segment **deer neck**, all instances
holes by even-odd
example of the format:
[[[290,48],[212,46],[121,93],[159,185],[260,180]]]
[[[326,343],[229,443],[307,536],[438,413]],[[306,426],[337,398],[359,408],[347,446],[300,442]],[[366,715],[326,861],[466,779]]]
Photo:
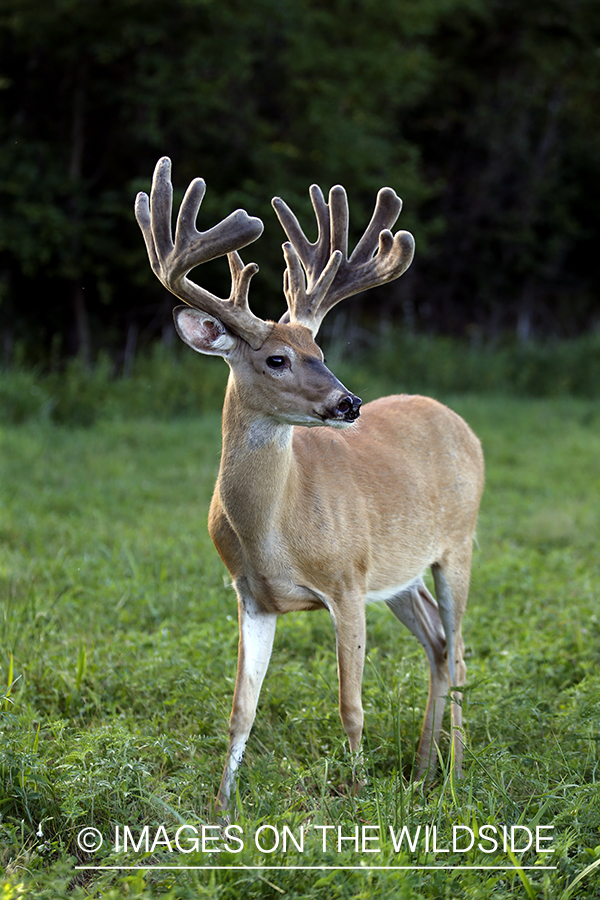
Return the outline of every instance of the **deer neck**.
[[[276,530],[280,512],[291,499],[295,482],[295,465],[292,442],[294,428],[290,425],[280,424],[251,406],[231,376],[223,406],[222,453],[217,489],[229,520],[242,542],[252,544],[261,543]]]

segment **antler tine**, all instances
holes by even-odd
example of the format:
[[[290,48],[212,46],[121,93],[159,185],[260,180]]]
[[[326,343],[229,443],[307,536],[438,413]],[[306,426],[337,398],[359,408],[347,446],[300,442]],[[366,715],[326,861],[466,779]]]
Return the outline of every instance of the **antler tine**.
[[[337,273],[342,260],[342,253],[338,250],[332,253],[327,263],[317,279],[307,288],[298,253],[291,242],[286,242],[283,246],[286,268],[284,275],[284,292],[288,306],[288,311],[280,321],[295,321],[308,326],[312,331],[312,322]]]
[[[392,188],[384,188],[379,191],[375,208],[369,225],[349,258],[347,251],[348,229],[348,206],[346,193],[343,187],[338,185],[331,189],[327,205],[319,188],[313,185],[310,191],[319,228],[317,242],[312,244],[308,242],[295,216],[282,200],[275,198],[273,204],[280,221],[290,241],[284,248],[286,262],[285,291],[289,309],[282,320],[301,321],[315,336],[325,315],[338,302],[359,292],[388,282],[400,276],[410,266],[414,253],[414,239],[408,232],[402,231],[393,236],[390,229],[398,217],[402,204]],[[306,274],[306,281],[300,269],[300,261]],[[331,278],[331,273],[330,264],[336,268]],[[339,261],[332,262],[339,253]]]
[[[320,276],[328,262],[333,248],[331,244],[331,227],[329,209],[321,190],[317,185],[311,185],[310,190],[310,195],[318,227],[318,234],[316,243],[309,242],[300,225],[295,215],[286,203],[279,197],[273,198],[272,203],[278,218],[305,270],[308,282],[309,292]]]
[[[203,179],[194,179],[188,187],[179,211],[174,242],[171,228],[172,204],[171,161],[163,156],[156,165],[150,198],[144,192],[137,195],[135,207],[136,218],[144,236],[151,267],[163,285],[185,303],[219,319],[233,332],[243,338],[255,349],[259,348],[271,332],[273,325],[255,316],[249,309],[248,294],[250,279],[259,268],[253,263],[244,266],[237,251],[258,238],[263,232],[262,220],[249,216],[244,210],[237,210],[205,232],[198,232],[195,222],[206,188]],[[229,299],[222,299],[186,278],[188,272],[197,265],[228,254],[232,279],[232,289]]]
[[[331,226],[331,251],[338,248],[343,254],[345,260],[347,258],[349,219],[349,210],[347,196],[345,189],[340,185],[336,185],[330,190],[329,197],[329,210]]]
[[[228,254],[228,259],[232,282],[232,287],[231,298],[236,309],[249,309],[248,304],[248,293],[251,279],[259,270],[257,263],[250,263],[245,266],[237,250]]]
[[[356,246],[350,258],[351,263],[361,265],[372,257],[380,234],[383,230],[390,230],[398,218],[402,208],[402,201],[393,189],[388,187],[380,189],[378,193],[375,208],[370,222],[364,234]]]

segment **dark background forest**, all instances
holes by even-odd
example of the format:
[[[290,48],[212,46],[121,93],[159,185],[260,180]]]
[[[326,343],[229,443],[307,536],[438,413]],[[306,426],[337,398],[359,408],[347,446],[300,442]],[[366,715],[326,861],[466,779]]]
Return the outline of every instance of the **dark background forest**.
[[[73,354],[91,362],[100,349],[118,355],[170,335],[172,300],[152,275],[132,209],[136,191],[147,190],[157,157],[171,155],[177,198],[193,177],[201,174],[209,185],[198,223],[205,229],[240,205],[265,221],[265,235],[242,255],[260,264],[250,299],[257,315],[278,317],[283,310],[281,232],[269,202],[278,193],[296,210],[310,235],[313,224],[307,186],[345,184],[349,195],[352,224],[360,231],[368,222],[378,187],[392,185],[405,202],[398,226],[414,232],[417,250],[414,264],[399,282],[350,303],[355,321],[395,323],[410,331],[459,336],[482,342],[504,338],[571,337],[600,328],[600,204],[600,2],[592,0],[228,0],[5,0],[0,5],[0,329],[5,363],[9,364],[17,348],[24,359],[48,365]],[[227,292],[226,269],[217,262],[196,275],[205,286]]]

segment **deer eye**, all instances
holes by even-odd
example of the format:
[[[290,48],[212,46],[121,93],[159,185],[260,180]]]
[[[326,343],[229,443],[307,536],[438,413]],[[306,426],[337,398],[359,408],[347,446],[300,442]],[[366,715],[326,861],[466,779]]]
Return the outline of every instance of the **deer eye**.
[[[286,358],[282,356],[271,356],[266,359],[267,366],[273,369],[278,369],[283,367],[286,363]]]

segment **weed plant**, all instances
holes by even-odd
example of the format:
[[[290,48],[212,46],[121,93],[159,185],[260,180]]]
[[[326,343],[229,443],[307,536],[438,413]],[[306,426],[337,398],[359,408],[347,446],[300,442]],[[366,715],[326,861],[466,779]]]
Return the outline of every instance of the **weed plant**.
[[[65,413],[60,426],[51,381],[18,372],[21,386],[38,386],[0,431],[0,854],[2,898],[224,898],[244,897],[347,898],[568,898],[598,896],[600,840],[600,639],[598,535],[600,531],[600,407],[590,399],[437,394],[468,420],[482,439],[488,470],[464,631],[468,667],[465,777],[455,780],[446,737],[442,742],[438,775],[427,787],[409,780],[428,689],[422,649],[383,607],[368,607],[368,648],[364,687],[366,786],[354,797],[351,768],[338,715],[334,634],[326,613],[293,614],[280,618],[272,659],[240,778],[235,817],[245,846],[170,848],[166,840],[182,826],[216,825],[214,796],[224,758],[237,652],[236,599],[206,531],[207,508],[219,462],[219,412],[225,366],[189,354],[192,363],[157,358],[127,383],[80,373],[80,385],[61,388],[82,411],[86,384],[93,415]],[[552,826],[552,854],[452,849],[452,827],[464,825],[478,834],[483,826]],[[422,841],[395,850],[389,829],[437,827],[436,852]],[[376,854],[337,839],[379,827]],[[82,828],[98,828],[104,843],[95,854],[77,844]],[[307,831],[303,853],[292,843],[268,853],[285,825],[295,837]],[[385,392],[399,388],[388,377],[385,354],[370,382]],[[349,386],[369,398],[368,371],[358,365]],[[138,849],[114,844],[127,825]],[[333,826],[324,851],[318,826]],[[211,865],[222,869],[159,868]],[[263,826],[262,851],[253,838]],[[177,401],[168,392],[188,387]],[[162,842],[151,845],[161,825]]]

